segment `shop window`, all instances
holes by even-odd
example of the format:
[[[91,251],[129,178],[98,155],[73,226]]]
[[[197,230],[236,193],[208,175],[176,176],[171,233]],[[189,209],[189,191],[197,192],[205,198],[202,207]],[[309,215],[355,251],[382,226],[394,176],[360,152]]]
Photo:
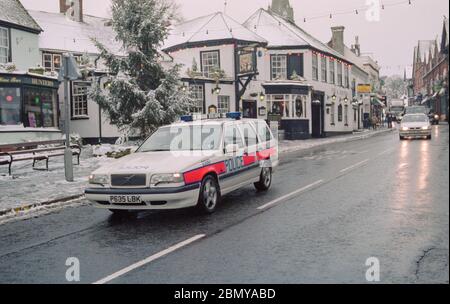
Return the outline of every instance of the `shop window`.
[[[203,109],[204,101],[204,92],[203,85],[195,85],[191,84],[190,86],[189,84],[190,91],[190,95],[193,101],[193,107],[191,107],[190,112],[198,114],[202,114],[204,113]]]
[[[327,58],[324,56],[322,56],[321,59],[321,81],[323,82],[327,82]]]
[[[17,125],[21,123],[20,111],[21,109],[21,92],[20,88],[6,87],[0,87],[0,125]]]
[[[0,27],[0,63],[7,63],[10,61],[9,58],[10,43],[9,40],[9,30],[6,28]]]
[[[56,71],[58,72],[60,70],[62,61],[62,56],[61,54],[47,53],[43,53],[43,67],[44,67],[46,71]]]
[[[90,83],[88,82],[72,82],[72,100],[71,104],[72,108],[72,118],[83,117],[88,117],[88,94]]]
[[[42,118],[41,95],[39,89],[30,88],[24,89],[24,113],[25,117],[24,118],[25,126],[28,127],[34,128],[38,127],[42,127]]]
[[[201,63],[203,75],[205,77],[212,77],[212,75],[215,70],[220,68],[220,56],[219,51],[209,51],[207,52],[201,52]]]
[[[286,80],[288,77],[287,72],[287,56],[285,55],[272,55],[271,58],[271,79],[274,80]]]
[[[57,95],[56,90],[42,90],[41,93],[42,112],[43,122],[43,126],[46,127],[57,127]]]
[[[341,104],[338,106],[338,121],[341,122],[342,122],[343,118],[343,108]]]
[[[218,96],[218,113],[226,113],[230,112],[230,96]]]

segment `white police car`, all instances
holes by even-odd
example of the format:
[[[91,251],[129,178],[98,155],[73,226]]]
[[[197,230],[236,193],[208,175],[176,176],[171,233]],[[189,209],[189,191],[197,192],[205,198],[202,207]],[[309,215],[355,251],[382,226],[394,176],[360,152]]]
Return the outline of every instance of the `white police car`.
[[[98,207],[108,209],[115,213],[122,213],[131,210],[154,210],[177,209],[195,206],[206,214],[214,212],[222,196],[235,190],[253,183],[257,190],[266,191],[271,187],[273,168],[278,165],[277,142],[265,121],[259,120],[240,119],[240,113],[228,113],[225,118],[193,120],[193,116],[184,116],[181,121],[168,126],[161,127],[142,144],[137,151],[93,172],[89,179],[89,188],[85,190],[86,197]]]

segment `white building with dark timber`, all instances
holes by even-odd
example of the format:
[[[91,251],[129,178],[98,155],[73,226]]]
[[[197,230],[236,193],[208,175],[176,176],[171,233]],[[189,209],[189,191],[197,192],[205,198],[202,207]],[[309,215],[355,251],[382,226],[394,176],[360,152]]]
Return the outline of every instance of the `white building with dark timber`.
[[[85,143],[94,144],[104,142],[113,142],[122,134],[115,126],[111,125],[106,115],[95,101],[89,98],[88,92],[94,81],[104,86],[109,82],[111,76],[99,56],[99,51],[92,39],[97,40],[107,47],[110,51],[119,56],[123,55],[120,44],[115,39],[115,35],[109,19],[87,15],[83,13],[83,0],[78,0],[67,1],[59,0],[60,12],[56,13],[29,10],[30,14],[44,30],[39,36],[39,63],[45,69],[46,73],[53,73],[57,75],[61,68],[63,53],[71,53],[80,64],[91,66],[89,75],[80,80],[70,81],[69,87],[70,115],[70,126],[71,132],[79,135]],[[63,114],[64,94],[64,86],[62,83],[59,89],[59,101],[61,110]],[[62,131],[64,128],[64,117],[62,114],[60,123]]]

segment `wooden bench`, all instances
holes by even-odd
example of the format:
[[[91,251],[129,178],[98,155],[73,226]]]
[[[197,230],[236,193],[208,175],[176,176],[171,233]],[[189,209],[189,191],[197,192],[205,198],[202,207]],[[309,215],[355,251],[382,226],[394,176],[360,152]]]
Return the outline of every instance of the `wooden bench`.
[[[0,145],[0,151],[5,151],[0,153],[0,165],[8,165],[8,172],[10,176],[12,172],[12,164],[15,162],[31,160],[33,161],[32,166],[34,170],[43,170],[35,167],[36,162],[46,160],[46,166],[44,169],[48,171],[48,165],[50,157],[62,156],[64,155],[65,145],[65,140],[56,140],[52,141],[30,142],[25,143],[9,144]],[[80,163],[81,147],[78,145],[71,145],[72,155],[77,157],[77,165],[81,164]],[[52,147],[38,148],[38,147],[44,145],[56,145]]]

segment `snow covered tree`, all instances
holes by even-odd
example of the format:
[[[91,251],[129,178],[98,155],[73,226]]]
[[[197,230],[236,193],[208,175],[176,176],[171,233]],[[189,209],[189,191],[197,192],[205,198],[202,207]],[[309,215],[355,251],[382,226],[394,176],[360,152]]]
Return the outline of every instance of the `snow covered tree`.
[[[101,57],[109,69],[112,76],[105,89],[96,84],[91,91],[90,96],[106,111],[112,124],[116,125],[120,129],[130,129],[139,130],[141,136],[146,136],[160,126],[171,123],[179,116],[187,112],[191,102],[187,92],[180,90],[179,64],[165,70],[161,64],[161,54],[159,50],[163,42],[169,33],[170,23],[173,18],[173,2],[165,0],[112,0],[112,26],[116,34],[116,39],[122,43],[123,48],[126,52],[126,56],[117,56],[109,51],[108,47],[96,41],[97,46],[101,53]]]

